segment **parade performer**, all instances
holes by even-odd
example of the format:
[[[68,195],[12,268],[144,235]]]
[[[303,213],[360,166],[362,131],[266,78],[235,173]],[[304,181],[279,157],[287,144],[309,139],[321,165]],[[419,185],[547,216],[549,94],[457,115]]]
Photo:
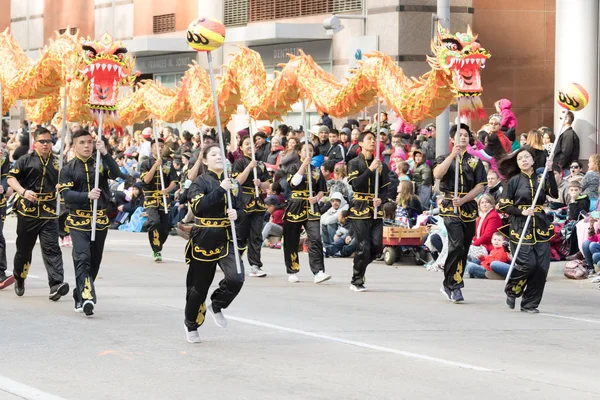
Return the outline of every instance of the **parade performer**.
[[[478,216],[478,209],[475,199],[484,189],[487,182],[485,169],[482,163],[478,158],[467,153],[470,135],[469,126],[460,123],[460,136],[451,153],[446,156],[438,157],[437,164],[434,170],[434,179],[440,179],[440,190],[443,194],[444,198],[440,206],[440,215],[443,219],[448,232],[448,254],[444,268],[444,281],[440,290],[448,300],[456,303],[464,300],[461,289],[464,285],[463,278],[469,247],[475,234],[475,222]],[[455,163],[457,156],[459,172],[458,197],[455,197],[455,176],[456,168]],[[450,129],[450,136],[454,137],[457,127]]]
[[[200,338],[197,330],[203,323],[208,308],[216,324],[221,327],[226,327],[227,321],[221,310],[228,307],[241,290],[244,282],[243,264],[239,273],[237,271],[231,226],[243,209],[239,196],[239,188],[229,179],[224,179],[224,160],[218,145],[212,144],[205,147],[200,156],[203,164],[201,174],[194,180],[189,189],[190,206],[195,217],[195,221],[186,250],[186,261],[188,268],[186,283],[185,329],[187,342],[199,344]],[[205,301],[218,264],[224,274],[224,278],[211,296],[211,303],[207,308]],[[232,206],[228,209],[226,192],[232,190]]]
[[[5,194],[8,188],[6,179],[8,174],[10,163],[8,155],[5,149],[6,147],[6,143],[4,139],[2,139],[0,150],[0,230],[0,291],[14,283],[14,275],[6,275],[7,267],[6,244],[3,232],[4,223],[6,215],[6,199]]]
[[[110,203],[111,193],[108,180],[122,176],[119,166],[108,153],[102,139],[96,141],[96,151],[100,151],[101,157],[100,172],[98,184],[98,188],[94,188],[95,159],[92,155],[94,148],[94,142],[90,133],[86,130],[78,130],[72,134],[73,146],[76,156],[64,166],[60,173],[59,190],[65,201],[65,206],[70,211],[65,223],[70,233],[73,246],[72,254],[76,280],[76,289],[72,292],[75,303],[75,311],[84,312],[86,316],[91,316],[97,301],[95,286],[95,280],[98,274],[102,259],[104,246],[109,226],[109,220],[105,210]],[[93,200],[98,200],[95,241],[91,240]]]
[[[350,219],[358,244],[353,263],[353,274],[350,287],[351,291],[363,292],[367,290],[364,285],[367,266],[383,251],[383,214],[381,206],[382,200],[391,196],[387,193],[390,183],[388,178],[389,174],[388,166],[375,157],[376,143],[376,138],[374,133],[367,131],[360,134],[358,142],[362,152],[348,163],[348,183],[352,185],[353,195],[350,201],[348,218]],[[375,173],[380,173],[378,195],[375,199]],[[379,209],[376,217],[373,216],[375,207]]]
[[[152,139],[152,156],[143,161],[140,167],[140,177],[143,183],[143,188],[145,199],[144,204],[144,208],[148,218],[148,232],[149,240],[153,253],[153,260],[156,262],[162,262],[162,257],[161,253],[163,245],[166,241],[169,235],[170,229],[169,214],[164,211],[169,209],[169,200],[170,192],[174,190],[178,183],[177,172],[170,161],[161,158],[164,145],[163,139]],[[162,168],[163,172],[165,188],[162,191],[160,173],[159,168]],[[163,193],[167,199],[167,205],[163,201]],[[157,154],[156,140],[158,140],[158,149],[159,153]]]
[[[15,208],[18,217],[17,228],[16,250],[13,275],[15,280],[15,291],[18,296],[23,296],[25,289],[25,281],[30,268],[33,249],[39,236],[42,257],[47,271],[50,290],[49,299],[55,302],[69,292],[69,285],[64,280],[64,275],[62,255],[59,245],[59,230],[56,212],[56,186],[58,182],[58,172],[59,164],[58,160],[52,153],[52,139],[51,134],[46,128],[39,128],[34,132],[35,147],[34,151],[19,158],[9,171],[7,180],[9,185],[19,196],[15,202]]]
[[[558,187],[553,173],[547,174],[543,187],[535,204],[533,204],[535,192],[540,182],[535,170],[544,166],[536,165],[533,157],[534,151],[528,147],[523,147],[501,161],[498,166],[501,173],[508,181],[507,185],[499,204],[499,210],[510,215],[510,224],[507,231],[513,255],[521,237],[524,236],[512,273],[505,287],[505,292],[507,296],[506,303],[509,308],[514,309],[517,297],[523,296],[520,307],[522,312],[539,313],[538,307],[541,301],[551,260],[550,253],[550,240],[554,234],[554,228],[546,217],[543,208],[547,196],[558,198]],[[530,214],[534,220],[523,233],[526,220]],[[552,168],[552,160],[548,159],[545,166],[550,172]]]
[[[300,269],[298,254],[298,247],[301,231],[303,226],[307,234],[309,265],[314,275],[314,283],[318,284],[329,280],[332,276],[325,274],[323,247],[321,238],[320,215],[318,203],[328,188],[319,168],[311,168],[311,178],[316,195],[311,195],[309,188],[306,173],[314,153],[313,143],[307,142],[300,153],[301,164],[297,172],[289,176],[288,180],[291,188],[291,195],[284,216],[284,227],[283,236],[284,258],[289,282],[294,283],[300,282],[297,274]],[[306,149],[308,145],[308,156]]]
[[[256,192],[256,187],[259,191],[266,190],[270,185],[270,177],[264,163],[256,161],[252,159],[251,139],[249,135],[243,137],[240,141],[239,147],[243,153],[243,157],[234,161],[232,169],[232,178],[235,178],[241,187],[241,197],[244,209],[244,213],[238,216],[238,243],[240,243],[240,251],[247,246],[247,256],[251,269],[250,276],[259,277],[263,277],[267,275],[262,269],[263,265],[261,260],[262,236],[262,232],[266,208],[262,200]],[[249,179],[255,167],[257,170],[257,179]]]

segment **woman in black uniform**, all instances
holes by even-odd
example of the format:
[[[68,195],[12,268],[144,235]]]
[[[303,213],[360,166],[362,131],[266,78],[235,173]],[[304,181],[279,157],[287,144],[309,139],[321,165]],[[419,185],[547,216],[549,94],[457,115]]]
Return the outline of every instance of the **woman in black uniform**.
[[[290,184],[291,194],[284,216],[284,227],[283,238],[284,258],[289,282],[294,283],[300,282],[297,274],[300,269],[298,250],[300,234],[303,226],[307,234],[309,265],[314,275],[314,283],[321,283],[332,278],[324,272],[324,265],[323,246],[320,231],[320,214],[318,202],[323,196],[326,189],[326,183],[319,168],[311,168],[313,196],[310,197],[307,175],[307,171],[314,153],[313,143],[308,143],[303,146],[300,156],[302,163],[296,173],[289,175],[288,180]],[[308,146],[308,157],[304,146]]]
[[[250,136],[245,136],[240,139],[239,147],[243,153],[243,157],[234,161],[232,169],[232,178],[236,179],[241,187],[241,199],[244,210],[244,214],[240,215],[237,224],[238,229],[237,234],[240,245],[240,249],[247,247],[248,252],[247,256],[251,269],[250,276],[259,277],[263,277],[267,275],[262,269],[263,265],[261,260],[262,236],[262,231],[264,223],[264,217],[266,210],[263,201],[256,193],[255,187],[259,187],[259,191],[266,190],[270,185],[268,172],[263,162],[258,162],[252,159]],[[255,180],[250,178],[255,167],[257,168],[257,179]]]
[[[500,211],[510,214],[510,222],[508,233],[513,254],[522,235],[524,235],[522,245],[518,254],[513,271],[505,288],[507,296],[506,302],[509,308],[514,309],[517,297],[523,296],[520,307],[522,312],[539,313],[538,307],[542,298],[550,263],[550,240],[554,234],[554,228],[546,218],[543,208],[547,195],[554,198],[558,197],[557,183],[552,172],[552,160],[546,160],[546,166],[549,170],[541,192],[535,205],[533,201],[539,180],[535,170],[543,166],[535,165],[534,158],[534,150],[528,147],[523,147],[499,162],[499,171],[508,181],[507,185],[499,204]],[[529,214],[533,217],[526,232],[522,232]]]
[[[189,266],[186,281],[187,290],[185,312],[185,329],[187,342],[199,343],[200,339],[197,329],[203,324],[207,308],[211,313],[216,324],[224,328],[228,323],[221,310],[228,307],[241,290],[244,280],[244,269],[241,265],[241,273],[237,273],[231,230],[231,223],[237,219],[241,204],[237,196],[240,189],[229,179],[224,179],[223,168],[224,162],[219,147],[213,144],[206,147],[202,153],[203,173],[196,178],[189,189],[190,206],[195,217],[195,221],[186,250],[186,262]],[[223,272],[224,278],[211,296],[211,304],[206,307],[205,302],[209,288],[214,278],[217,263]],[[227,206],[227,190],[231,190],[233,205]]]

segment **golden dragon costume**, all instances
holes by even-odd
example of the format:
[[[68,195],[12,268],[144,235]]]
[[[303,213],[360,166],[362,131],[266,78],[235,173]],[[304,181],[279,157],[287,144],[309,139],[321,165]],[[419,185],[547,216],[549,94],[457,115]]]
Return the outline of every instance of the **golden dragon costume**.
[[[298,56],[290,55],[290,62],[281,65],[282,69],[273,80],[268,80],[259,54],[247,48],[241,48],[229,62],[217,88],[217,94],[222,123],[227,123],[241,103],[253,118],[259,120],[274,120],[286,115],[297,101],[305,99],[319,110],[339,118],[357,114],[379,95],[402,120],[413,124],[438,115],[456,99],[460,106],[461,115],[472,117],[483,117],[481,71],[490,55],[479,43],[469,27],[466,33],[451,34],[438,25],[438,35],[432,43],[432,55],[427,58],[431,70],[418,78],[408,78],[391,57],[379,52],[368,54],[349,79],[341,83],[318,66],[311,57],[303,53]],[[167,88],[156,82],[148,80],[139,83],[134,93],[117,101],[116,92],[119,85],[129,85],[134,81],[133,62],[120,44],[113,43],[109,35],[104,34],[100,42],[85,41],[82,48],[75,35],[61,34],[42,52],[41,59],[34,63],[26,56],[6,30],[0,37],[0,50],[11,55],[0,59],[0,80],[5,86],[4,110],[17,99],[32,99],[26,102],[27,117],[36,122],[48,121],[60,106],[60,88],[67,88],[68,94],[67,120],[72,121],[91,120],[90,102],[117,112],[121,123],[130,124],[152,118],[167,122],[177,122],[192,119],[198,124],[215,125],[215,119],[208,73],[195,63],[187,70],[176,89]],[[91,82],[90,69],[102,67],[102,79]],[[116,101],[116,105],[106,104],[106,100]]]

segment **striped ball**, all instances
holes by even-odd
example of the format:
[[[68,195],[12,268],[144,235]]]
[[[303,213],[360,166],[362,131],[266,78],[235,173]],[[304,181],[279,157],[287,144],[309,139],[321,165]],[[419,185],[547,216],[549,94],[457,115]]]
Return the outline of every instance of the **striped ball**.
[[[569,83],[567,86],[560,90],[558,92],[556,99],[557,103],[562,107],[568,110],[573,111],[577,111],[581,110],[587,106],[589,99],[589,95],[586,89],[580,85],[576,83]]]
[[[225,36],[225,27],[221,22],[213,18],[208,18],[200,17],[190,24],[187,31],[187,41],[189,46],[196,51],[213,51],[220,47],[224,44]]]

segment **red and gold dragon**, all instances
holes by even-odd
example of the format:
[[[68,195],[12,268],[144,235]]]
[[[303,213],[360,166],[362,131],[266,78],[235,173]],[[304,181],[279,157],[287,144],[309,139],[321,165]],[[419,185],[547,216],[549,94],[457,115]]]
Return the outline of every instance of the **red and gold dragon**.
[[[431,70],[418,78],[408,78],[391,57],[379,52],[368,54],[350,78],[341,83],[317,65],[311,57],[303,53],[298,56],[292,56],[273,80],[267,80],[265,68],[258,53],[243,47],[231,59],[217,87],[217,94],[222,120],[225,124],[241,103],[253,118],[259,120],[274,120],[286,115],[297,101],[304,98],[319,110],[339,118],[357,114],[365,107],[373,103],[378,94],[404,122],[415,123],[438,115],[456,99],[462,116],[480,117],[484,115],[482,101],[481,71],[490,55],[479,43],[469,27],[466,33],[453,34],[438,26],[438,35],[432,43],[432,55],[427,58]],[[109,35],[103,35],[100,41],[83,40],[79,42],[76,35],[61,34],[45,49],[37,63],[28,59],[6,30],[0,37],[0,49],[14,56],[0,59],[0,81],[4,86],[3,110],[16,99],[27,99],[26,108],[29,118],[37,122],[46,121],[59,109],[61,88],[66,88],[68,95],[67,120],[72,121],[91,120],[91,110],[117,112],[120,123],[129,124],[151,118],[167,122],[178,122],[192,119],[198,124],[215,125],[209,76],[198,64],[191,65],[175,89],[166,88],[159,83],[148,80],[139,83],[134,93],[119,99],[117,93],[119,85],[131,85],[136,78],[133,61],[120,43],[114,43]]]

